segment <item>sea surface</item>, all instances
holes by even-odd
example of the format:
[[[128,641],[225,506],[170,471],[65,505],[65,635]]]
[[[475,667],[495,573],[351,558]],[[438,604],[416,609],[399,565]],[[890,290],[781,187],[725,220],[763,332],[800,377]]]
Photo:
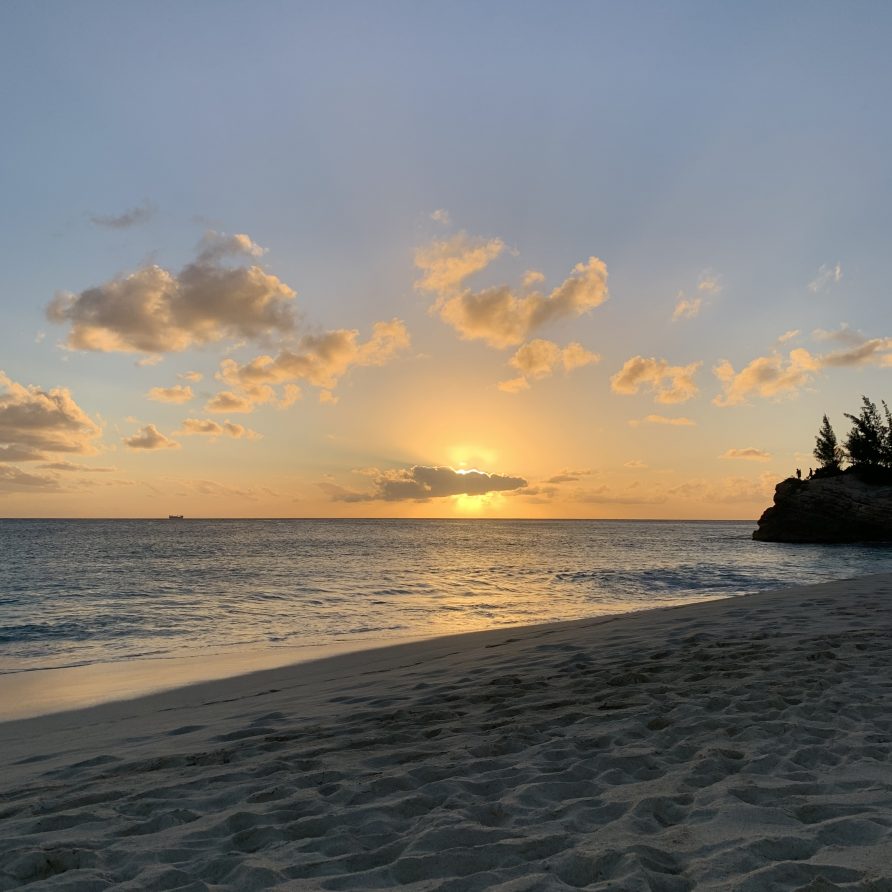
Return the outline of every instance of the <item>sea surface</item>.
[[[752,542],[752,522],[672,522],[437,520],[197,520],[172,521],[0,520],[0,674],[146,658],[351,644],[358,649],[406,639],[511,625],[561,620],[738,595],[765,589],[892,571],[892,549],[888,546],[794,546]]]

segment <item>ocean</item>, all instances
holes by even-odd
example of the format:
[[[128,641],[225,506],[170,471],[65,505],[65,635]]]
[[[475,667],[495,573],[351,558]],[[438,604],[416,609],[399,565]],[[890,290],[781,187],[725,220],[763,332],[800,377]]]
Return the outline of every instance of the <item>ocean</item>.
[[[420,637],[577,618],[742,594],[768,589],[892,570],[892,546],[795,546],[752,542],[753,522],[660,522],[465,520],[0,520],[0,674],[133,660],[287,649],[294,655],[324,645],[368,647]]]

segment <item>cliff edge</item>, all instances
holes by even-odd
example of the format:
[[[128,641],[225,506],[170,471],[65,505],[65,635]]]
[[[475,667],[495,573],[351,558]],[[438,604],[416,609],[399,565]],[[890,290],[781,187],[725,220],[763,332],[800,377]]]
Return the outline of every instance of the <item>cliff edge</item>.
[[[795,543],[840,543],[866,541],[892,541],[892,484],[869,482],[852,473],[843,473],[835,476],[817,477],[806,480],[788,478],[776,486],[773,506],[763,512],[752,538],[761,541]]]

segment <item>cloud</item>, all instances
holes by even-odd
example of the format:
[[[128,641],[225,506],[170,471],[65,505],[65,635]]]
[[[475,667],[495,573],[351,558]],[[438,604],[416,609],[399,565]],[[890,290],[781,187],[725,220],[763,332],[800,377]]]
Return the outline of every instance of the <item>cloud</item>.
[[[232,411],[249,411],[253,405],[270,402],[276,397],[272,386],[292,383],[301,380],[330,392],[352,367],[379,366],[390,361],[401,351],[409,346],[410,338],[404,323],[397,318],[386,322],[378,322],[373,325],[371,337],[362,343],[357,330],[340,329],[302,337],[296,350],[284,349],[275,356],[262,355],[242,365],[231,359],[222,361],[217,377],[233,389],[217,395],[206,407],[211,411],[226,411],[229,405]],[[291,402],[299,396],[299,388],[290,390],[286,387],[284,399]]]
[[[588,351],[575,341],[564,348],[553,342],[541,339],[535,339],[522,345],[508,363],[523,374],[519,377],[498,383],[499,389],[512,394],[529,388],[528,378],[538,379],[550,376],[556,369],[561,368],[566,372],[600,361],[600,356]]]
[[[650,414],[641,419],[634,419],[629,421],[630,426],[636,427],[642,424],[649,424],[680,427],[683,426],[687,427],[696,426],[696,422],[686,417],[669,417],[656,414]]]
[[[575,470],[573,469],[562,469],[559,473],[543,481],[548,484],[560,484],[570,482],[576,482],[592,473],[590,469]]]
[[[817,293],[826,289],[840,282],[843,275],[840,263],[837,263],[832,266],[824,264],[819,267],[816,277],[809,283],[808,288],[812,293]]]
[[[430,214],[430,219],[434,221],[448,226],[451,222],[449,212],[445,209],[441,208],[434,211]]]
[[[499,238],[489,239],[472,238],[462,230],[446,240],[436,240],[416,250],[414,260],[422,275],[415,285],[418,290],[440,294],[448,293],[461,286],[468,277],[484,269],[505,250],[505,243]]]
[[[821,366],[820,359],[802,348],[791,350],[786,360],[778,353],[754,359],[737,373],[729,361],[724,360],[714,367],[713,372],[721,383],[723,392],[712,400],[715,405],[723,407],[737,405],[744,402],[752,395],[768,398],[773,398],[792,395],[809,383]]]
[[[130,449],[151,451],[169,448],[179,448],[180,444],[164,435],[152,424],[148,424],[143,427],[135,434],[129,437],[123,438],[123,442]]]
[[[28,493],[57,490],[61,488],[57,479],[50,475],[46,475],[30,473],[16,467],[0,465],[0,493],[10,493],[23,492]]]
[[[720,294],[723,288],[721,276],[709,270],[704,270],[700,275],[697,286],[698,292],[708,295],[715,295]]]
[[[524,287],[529,288],[535,285],[543,283],[545,280],[545,275],[540,271],[531,269],[526,271],[525,271],[522,277],[522,283]]]
[[[115,229],[126,229],[144,223],[153,217],[156,212],[155,205],[145,200],[141,205],[131,208],[118,215],[94,215],[89,218],[93,224],[101,227]]]
[[[608,298],[606,265],[596,257],[590,257],[587,262],[577,264],[567,279],[547,295],[535,290],[520,296],[505,284],[477,291],[465,290],[455,294],[441,294],[434,306],[434,311],[465,340],[479,339],[498,349],[520,344],[533,332],[551,322],[566,318],[574,318],[603,303]]]
[[[645,462],[636,459],[632,459],[624,463],[624,467],[632,469],[644,469],[649,467]]]
[[[205,404],[205,410],[216,413],[250,413],[254,410],[255,401],[250,398],[236,394],[231,391],[220,391],[215,395]]]
[[[194,395],[191,387],[182,385],[174,385],[170,387],[155,387],[148,391],[147,396],[150,400],[179,404],[187,402],[193,399]]]
[[[114,472],[118,469],[114,467],[96,467],[68,461],[56,461],[46,463],[39,466],[42,469],[66,472],[91,473],[103,473]]]
[[[725,459],[739,459],[764,462],[772,459],[772,454],[766,451],[751,447],[745,448],[730,448],[719,457]]]
[[[614,392],[629,395],[638,393],[641,388],[650,389],[657,403],[672,404],[688,401],[699,392],[693,378],[703,363],[695,362],[685,366],[672,366],[666,360],[639,356],[635,356],[626,361],[621,370],[611,377],[611,386]]]
[[[98,451],[95,442],[102,430],[78,405],[66,388],[55,388],[48,391],[36,386],[19,385],[0,370],[0,461],[30,461],[46,459],[48,454],[63,453],[94,454]]]
[[[189,372],[179,373],[177,377],[192,383],[197,383],[202,381],[204,376],[201,372],[195,371],[187,371]]]
[[[432,499],[461,495],[481,496],[489,493],[517,491],[528,485],[525,478],[492,474],[477,470],[462,471],[447,467],[414,466],[409,468],[378,472],[374,480],[375,490],[371,493],[361,493],[327,482],[317,484],[335,501],[355,502],[362,501],[428,501]]]
[[[813,332],[813,336],[816,340],[834,342],[842,345],[841,348],[819,356],[821,367],[834,367],[859,366],[871,364],[892,365],[892,337],[868,338],[859,331],[850,328],[844,324],[839,329],[832,331],[818,329]]]
[[[797,337],[800,333],[800,329],[794,329],[792,330],[788,330],[778,337],[778,343],[785,343]]]
[[[586,490],[578,490],[570,496],[572,501],[594,504],[612,504],[625,505],[648,504],[660,504],[667,501],[667,495],[657,490],[649,490],[643,494],[630,490],[616,490],[606,485]]]
[[[702,308],[703,302],[702,298],[697,297],[693,298],[686,298],[680,293],[678,297],[672,317],[673,321],[685,318],[693,318],[697,316]]]
[[[182,422],[182,426],[176,433],[180,435],[227,436],[237,439],[255,439],[260,438],[260,434],[240,424],[231,422],[227,420],[221,424],[211,419],[201,419],[187,418]]]
[[[795,395],[812,381],[817,373],[826,368],[873,365],[887,367],[892,365],[892,337],[868,338],[860,332],[843,325],[835,331],[816,330],[811,334],[818,342],[833,342],[841,345],[838,349],[825,353],[814,353],[801,347],[791,350],[786,358],[778,352],[755,358],[738,373],[727,359],[714,367],[713,372],[722,384],[723,392],[712,401],[719,406],[732,406],[745,402],[750,397],[777,398]]]
[[[176,274],[156,265],[149,265],[77,294],[61,293],[47,306],[47,317],[54,322],[71,324],[65,342],[67,348],[103,352],[133,352],[153,354],[176,352],[229,338],[253,339],[290,333],[296,324],[292,304],[295,292],[283,282],[256,265],[230,267],[219,264],[222,259],[240,254],[255,257],[262,250],[247,236],[210,233],[201,241],[197,258]]]
[[[567,279],[547,295],[534,291],[519,295],[510,286],[502,285],[475,291],[466,287],[466,279],[484,269],[505,251],[503,240],[473,238],[463,231],[447,239],[434,241],[415,250],[415,263],[421,274],[415,285],[416,289],[436,296],[431,310],[467,340],[480,339],[498,349],[519,344],[535,330],[550,322],[579,315],[603,303],[608,298],[606,265],[595,256],[575,266]],[[524,287],[535,285],[545,279],[540,272],[529,270],[523,277]]]
[[[513,394],[519,393],[530,389],[530,385],[527,379],[523,376],[519,376],[515,378],[502,381],[497,384],[498,389],[506,393]]]
[[[678,292],[676,304],[672,317],[673,321],[698,316],[710,297],[718,295],[722,290],[721,276],[706,269],[700,275],[696,288],[697,296],[687,297],[684,292]]]

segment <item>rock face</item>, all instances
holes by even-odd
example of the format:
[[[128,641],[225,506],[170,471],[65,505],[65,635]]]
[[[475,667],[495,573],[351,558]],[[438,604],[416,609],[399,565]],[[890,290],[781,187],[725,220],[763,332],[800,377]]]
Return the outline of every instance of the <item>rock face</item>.
[[[760,518],[752,539],[774,542],[801,543],[837,543],[867,541],[892,541],[892,485],[868,483],[851,474],[846,473],[836,476],[798,480],[792,477],[776,485],[773,507],[769,507]]]

